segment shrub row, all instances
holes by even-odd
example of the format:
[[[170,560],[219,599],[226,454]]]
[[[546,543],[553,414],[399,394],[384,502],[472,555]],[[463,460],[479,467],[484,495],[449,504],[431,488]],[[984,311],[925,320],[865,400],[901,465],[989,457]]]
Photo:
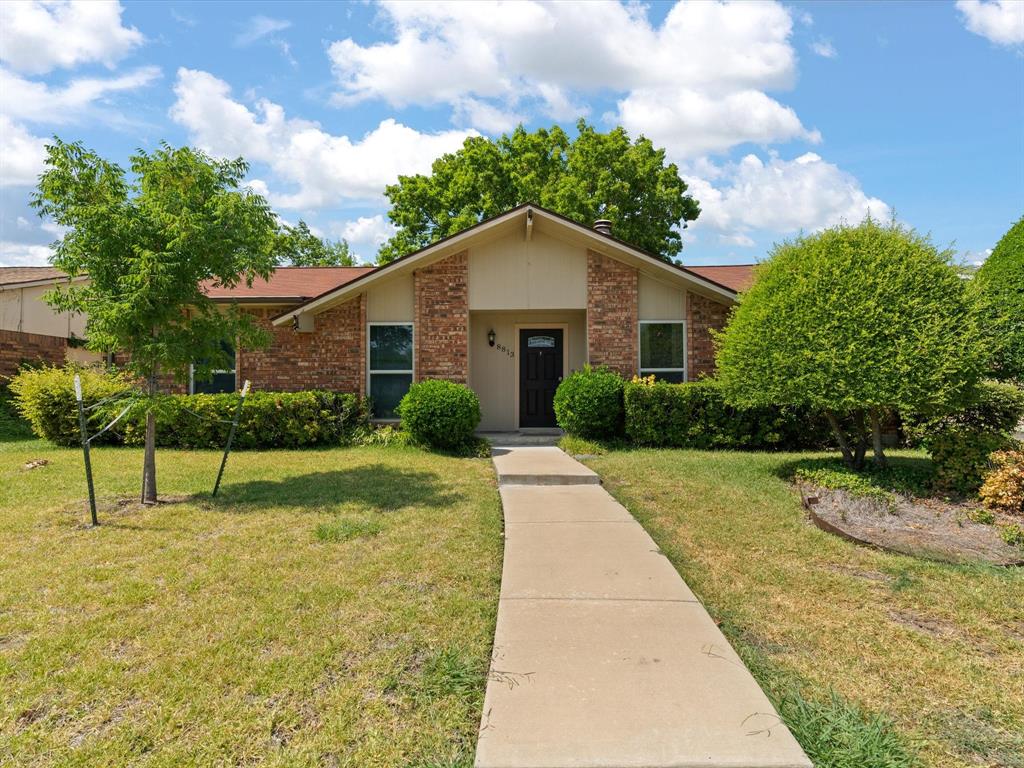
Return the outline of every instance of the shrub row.
[[[292,448],[347,443],[368,425],[368,408],[365,400],[355,395],[328,391],[307,391],[292,393],[252,393],[246,398],[234,444],[238,448]],[[68,366],[25,369],[12,379],[10,385],[18,410],[29,422],[36,435],[59,445],[72,446],[80,444],[80,435],[73,381],[75,373],[81,377],[84,403],[88,409],[89,433],[99,432],[130,400],[133,385],[125,375],[93,369]],[[157,444],[164,447],[187,448],[220,448],[224,446],[239,399],[235,394],[160,395],[152,402],[157,418]],[[114,427],[95,442],[139,445],[143,444],[145,413],[142,401],[136,401],[136,406]],[[106,403],[102,402],[107,398],[118,398]]]

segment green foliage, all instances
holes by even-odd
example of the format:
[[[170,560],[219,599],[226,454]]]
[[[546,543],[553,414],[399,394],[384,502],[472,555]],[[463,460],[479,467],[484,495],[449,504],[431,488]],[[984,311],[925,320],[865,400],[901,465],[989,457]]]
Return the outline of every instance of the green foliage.
[[[721,385],[713,378],[678,385],[638,379],[625,385],[625,430],[628,437],[637,445],[713,449],[740,449],[777,450],[821,447],[828,442],[828,427],[820,417],[812,416],[806,408],[769,406],[735,407],[726,401]]]
[[[48,298],[58,310],[85,313],[87,345],[91,350],[126,352],[130,370],[145,380],[162,370],[184,380],[191,362],[202,361],[196,374],[202,377],[226,364],[223,339],[236,339],[245,347],[259,346],[267,339],[247,315],[234,308],[219,307],[207,298],[201,285],[208,281],[227,287],[269,275],[274,265],[272,247],[277,221],[263,198],[240,188],[249,166],[242,160],[215,160],[192,148],[174,149],[165,144],[151,154],[139,149],[131,158],[131,182],[123,169],[78,144],[56,140],[47,147],[46,165],[31,203],[41,214],[69,231],[56,244],[52,264],[71,275],[87,274],[91,279],[56,289]]]
[[[354,444],[366,446],[381,446],[385,447],[396,446],[407,446],[411,444],[411,438],[408,432],[390,425],[377,426],[373,425],[368,425],[358,431],[353,440]]]
[[[1002,540],[1011,546],[1024,547],[1024,527],[1014,523],[999,525],[999,535]]]
[[[346,240],[331,241],[314,235],[304,220],[300,220],[296,226],[284,226],[278,234],[275,245],[275,254],[279,263],[292,266],[310,267],[319,266],[355,266],[355,261]]]
[[[985,474],[983,483],[979,491],[979,496],[986,506],[1009,514],[1024,515],[1024,446],[1020,450],[996,452],[990,456],[991,469]]]
[[[350,540],[355,538],[372,537],[377,535],[383,531],[383,525],[376,520],[340,518],[332,522],[318,524],[315,530],[316,539],[323,542],[341,542]]]
[[[593,456],[606,454],[610,448],[603,442],[591,440],[571,435],[564,435],[558,442],[559,448],[566,453],[574,456],[589,455]]]
[[[971,288],[977,297],[982,324],[992,353],[992,373],[996,378],[1016,380],[1024,384],[1024,217],[1021,217],[1001,239],[970,282]]]
[[[17,410],[12,397],[6,385],[0,380],[0,442],[6,442],[29,439],[33,437],[31,425],[20,414]]]
[[[743,294],[724,331],[718,336],[718,372],[728,400],[740,406],[787,404],[832,413],[837,419],[854,413],[859,448],[865,444],[864,415],[870,411],[936,412],[950,409],[968,398],[982,369],[985,356],[972,306],[961,278],[949,264],[950,252],[939,252],[928,239],[893,222],[885,226],[868,219],[858,226],[840,226],[775,246],[768,261],[758,267],[755,284]]]
[[[795,475],[797,479],[817,487],[844,491],[854,497],[870,499],[886,504],[891,504],[892,498],[890,493],[879,487],[863,475],[836,468],[818,468],[814,469],[801,467],[796,470]]]
[[[480,420],[479,400],[474,392],[465,385],[443,380],[428,380],[414,383],[400,402],[397,411],[401,419],[402,427],[409,432],[414,441],[430,447],[448,450],[462,449],[474,443],[474,432]]]
[[[860,497],[889,498],[893,492],[911,496],[926,497],[931,495],[934,478],[934,470],[931,462],[921,459],[896,458],[884,467],[870,465],[859,471],[853,470],[835,458],[813,458],[799,460],[786,468],[785,478],[799,478],[820,487],[843,490]]]
[[[979,488],[991,453],[1014,447],[1011,433],[1024,414],[1024,392],[1013,385],[994,382],[981,382],[972,399],[965,407],[946,415],[929,418],[916,417],[908,420],[907,434],[931,453],[936,472],[935,485],[937,489],[964,496],[974,494]]]
[[[616,237],[671,261],[682,249],[678,223],[695,220],[700,211],[673,163],[666,164],[664,151],[642,136],[633,142],[621,127],[602,134],[582,120],[577,124],[579,135],[573,140],[558,126],[529,133],[521,126],[495,140],[484,137],[469,137],[459,151],[435,159],[430,175],[400,176],[398,182],[385,190],[391,204],[389,219],[400,229],[379,252],[379,263],[386,263],[526,202],[536,203],[589,227],[598,217],[612,219]]]
[[[615,372],[603,367],[596,368],[586,365],[583,369],[573,372],[560,383],[555,394],[553,404],[558,425],[571,436],[599,440],[613,437],[621,433],[623,422],[623,379]]]
[[[9,387],[19,413],[27,420],[36,436],[62,446],[80,445],[81,435],[74,386],[74,375],[80,375],[90,434],[99,431],[109,420],[106,409],[94,407],[102,400],[127,393],[132,387],[132,380],[126,374],[106,372],[92,367],[69,365],[64,367],[48,366],[23,369],[10,380]],[[95,442],[116,442],[113,432],[108,432]]]
[[[777,700],[776,705],[782,718],[816,768],[915,768],[922,765],[915,750],[906,743],[892,722],[880,714],[869,714],[856,704],[846,700],[832,690],[827,701],[817,701],[805,698],[798,690],[792,689]]]

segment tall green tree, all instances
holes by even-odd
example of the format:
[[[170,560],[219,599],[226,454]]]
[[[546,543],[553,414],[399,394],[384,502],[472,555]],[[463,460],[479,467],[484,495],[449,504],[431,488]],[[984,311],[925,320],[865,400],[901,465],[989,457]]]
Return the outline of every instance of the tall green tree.
[[[343,239],[333,241],[319,237],[312,232],[304,220],[300,220],[296,226],[284,226],[278,234],[276,246],[276,253],[279,264],[302,267],[319,266],[355,266],[355,260],[350,251],[348,242]]]
[[[675,164],[666,163],[665,152],[643,136],[633,141],[622,127],[601,134],[583,120],[578,123],[578,136],[572,140],[559,126],[528,132],[521,126],[494,141],[484,137],[469,137],[459,151],[435,159],[430,175],[400,176],[398,183],[385,188],[391,205],[388,215],[399,231],[381,248],[378,259],[382,264],[419,249],[523,203],[534,202],[587,226],[600,217],[612,220],[616,237],[670,261],[681,252],[682,242],[678,229],[699,216],[699,205],[689,194]]]
[[[795,405],[819,410],[827,416],[847,465],[861,467],[870,436],[877,465],[886,464],[880,433],[886,413],[894,410],[919,413],[944,412],[969,399],[984,367],[985,354],[964,280],[950,264],[951,251],[938,251],[927,238],[893,223],[883,225],[868,219],[858,226],[843,225],[775,246],[768,260],[758,267],[755,283],[744,293],[717,341],[718,372],[727,398],[737,405]]]
[[[977,297],[981,322],[988,338],[991,355],[991,373],[996,378],[1024,383],[1024,216],[1004,235],[971,280],[972,293]]]
[[[192,148],[172,148],[166,144],[151,153],[140,150],[130,158],[131,178],[124,170],[81,145],[57,140],[46,148],[46,166],[31,202],[41,215],[68,229],[56,246],[52,264],[73,276],[87,274],[90,280],[53,291],[48,300],[59,310],[85,314],[87,345],[91,350],[126,352],[128,369],[145,382],[146,433],[142,501],[150,503],[157,501],[154,399],[161,375],[172,374],[182,382],[194,362],[200,378],[226,363],[225,339],[252,347],[267,341],[248,316],[235,308],[214,306],[200,287],[205,280],[228,286],[268,277],[274,267],[273,245],[277,220],[263,198],[240,187],[248,167],[244,160],[215,160]]]

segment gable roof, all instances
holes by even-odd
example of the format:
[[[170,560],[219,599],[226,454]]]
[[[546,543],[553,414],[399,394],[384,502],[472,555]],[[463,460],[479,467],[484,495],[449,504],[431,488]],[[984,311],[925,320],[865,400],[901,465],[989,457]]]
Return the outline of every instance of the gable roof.
[[[741,265],[712,265],[687,267],[691,271],[728,287],[737,292],[746,290],[753,282],[755,264],[743,264]]]
[[[666,270],[678,276],[682,274],[698,285],[731,299],[735,299],[737,291],[733,288],[683,266],[668,262],[657,256],[610,235],[599,232],[533,203],[524,203],[514,208],[485,220],[380,267],[375,268],[343,285],[331,289],[273,318],[273,325],[282,325],[303,312],[312,311],[324,305],[339,300],[367,284],[418,261],[426,259],[440,251],[489,229],[510,221],[523,214],[529,216],[536,213],[573,231],[593,241],[596,248],[603,251],[616,250],[633,256],[660,270]]]
[[[66,277],[64,272],[56,268],[48,266],[31,266],[29,267],[0,267],[0,286],[9,287],[55,280]]]
[[[242,283],[230,288],[218,284],[214,281],[205,281],[202,286],[205,293],[211,300],[226,300],[244,302],[264,302],[287,303],[302,302],[343,285],[375,269],[374,267],[277,267],[268,280],[257,278],[251,286]]]

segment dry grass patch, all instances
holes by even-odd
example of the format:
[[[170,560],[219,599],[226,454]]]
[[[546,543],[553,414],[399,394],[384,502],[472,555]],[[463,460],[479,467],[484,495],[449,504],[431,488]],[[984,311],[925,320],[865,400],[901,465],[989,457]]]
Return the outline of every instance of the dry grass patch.
[[[100,448],[92,455],[102,500],[99,529],[83,528],[85,497],[80,453],[31,442],[0,444],[0,764],[33,766],[175,766],[179,765],[380,766],[471,765],[497,604],[502,547],[499,501],[489,461],[435,456],[406,447],[235,453],[217,500],[208,498],[220,456],[209,452],[158,452],[160,489],[179,503],[146,507],[117,500],[136,494],[142,455],[135,449]],[[25,462],[39,457],[49,464],[23,471]]]

